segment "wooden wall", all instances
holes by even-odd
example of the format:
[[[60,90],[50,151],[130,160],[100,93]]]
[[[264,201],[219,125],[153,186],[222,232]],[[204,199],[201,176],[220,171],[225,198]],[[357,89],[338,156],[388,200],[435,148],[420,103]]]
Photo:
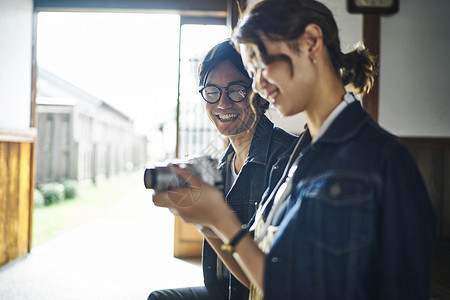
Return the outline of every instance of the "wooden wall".
[[[36,184],[62,180],[60,179],[72,179],[73,177],[71,172],[73,167],[72,163],[74,154],[72,148],[72,119],[71,108],[61,107],[67,111],[55,113],[39,113],[39,108],[38,106],[37,122],[39,125],[37,129],[38,133],[38,137],[36,145]]]
[[[29,252],[31,248],[31,231],[33,204],[33,164],[34,142],[4,141],[0,141],[0,266],[1,266]]]
[[[450,138],[401,138],[401,141],[408,147],[414,158],[423,177],[435,211],[437,221],[436,236],[432,261],[431,284],[431,299],[450,299],[450,194]]]
[[[424,179],[426,185],[436,214],[437,222],[437,228],[436,233],[438,237],[445,237],[450,238],[450,138],[401,138],[401,140],[408,148],[412,154]]]

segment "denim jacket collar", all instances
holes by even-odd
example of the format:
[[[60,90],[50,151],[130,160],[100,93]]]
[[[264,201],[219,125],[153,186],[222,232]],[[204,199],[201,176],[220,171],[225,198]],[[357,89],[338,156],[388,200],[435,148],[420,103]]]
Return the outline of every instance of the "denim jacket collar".
[[[269,153],[269,149],[271,136],[273,131],[272,130],[274,126],[272,122],[264,115],[262,115],[256,126],[255,132],[252,140],[248,155],[244,164],[248,162],[256,163],[260,164],[265,165],[267,161]],[[222,156],[218,167],[221,169],[224,167],[230,155],[235,152],[234,149],[230,143],[225,152]]]
[[[362,127],[371,119],[368,113],[363,110],[359,101],[354,101],[347,106],[336,118],[333,123],[339,124],[339,126],[332,126],[326,131],[322,137],[317,140],[317,143],[321,142],[324,143],[341,143],[346,141],[350,139],[357,134]]]

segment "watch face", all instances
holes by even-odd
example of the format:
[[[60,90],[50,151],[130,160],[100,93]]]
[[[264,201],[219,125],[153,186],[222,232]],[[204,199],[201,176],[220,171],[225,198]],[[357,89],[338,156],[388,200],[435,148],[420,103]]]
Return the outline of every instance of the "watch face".
[[[390,7],[394,4],[394,0],[354,0],[354,4],[358,7],[373,7],[386,8]]]

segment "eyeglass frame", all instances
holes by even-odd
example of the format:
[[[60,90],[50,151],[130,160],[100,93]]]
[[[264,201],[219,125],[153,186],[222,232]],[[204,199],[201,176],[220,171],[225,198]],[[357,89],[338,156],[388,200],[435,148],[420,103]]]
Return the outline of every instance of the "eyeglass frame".
[[[239,103],[246,99],[248,95],[248,91],[253,87],[250,86],[248,87],[242,84],[238,83],[232,83],[225,87],[219,86],[215,84],[209,84],[200,89],[199,92],[201,95],[204,101],[210,104],[214,104],[219,102],[222,96],[222,90],[225,89],[225,92],[229,100],[235,103]],[[240,86],[244,88],[245,88],[245,93],[246,93],[244,98],[238,101],[233,100],[228,94],[228,90],[231,86],[235,86],[236,85]],[[203,94],[203,90],[211,86],[216,87],[219,91],[219,96],[217,100],[213,102],[206,100]]]

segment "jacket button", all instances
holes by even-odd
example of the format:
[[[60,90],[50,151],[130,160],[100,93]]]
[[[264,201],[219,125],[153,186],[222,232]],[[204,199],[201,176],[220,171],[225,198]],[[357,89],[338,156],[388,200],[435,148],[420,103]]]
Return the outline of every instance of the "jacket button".
[[[330,188],[329,191],[329,195],[334,198],[338,197],[341,194],[342,190],[341,186],[340,185],[336,183],[337,184],[333,184]]]
[[[278,261],[278,257],[274,257],[270,260],[274,263],[277,263]]]

